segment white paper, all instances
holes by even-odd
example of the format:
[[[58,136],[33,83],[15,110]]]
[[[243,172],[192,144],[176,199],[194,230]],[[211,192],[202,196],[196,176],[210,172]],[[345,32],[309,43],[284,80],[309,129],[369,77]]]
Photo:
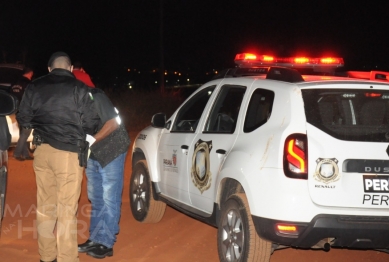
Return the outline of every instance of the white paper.
[[[94,137],[88,134],[86,136],[86,141],[90,142],[89,143],[89,147],[92,146],[92,145],[96,140]]]

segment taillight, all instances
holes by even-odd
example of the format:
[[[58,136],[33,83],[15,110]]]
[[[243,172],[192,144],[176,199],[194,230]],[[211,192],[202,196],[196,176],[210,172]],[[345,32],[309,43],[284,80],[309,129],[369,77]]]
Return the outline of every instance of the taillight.
[[[307,179],[308,162],[308,158],[307,141],[306,135],[300,134],[293,134],[288,137],[285,141],[284,152],[284,172],[287,177],[303,179]]]

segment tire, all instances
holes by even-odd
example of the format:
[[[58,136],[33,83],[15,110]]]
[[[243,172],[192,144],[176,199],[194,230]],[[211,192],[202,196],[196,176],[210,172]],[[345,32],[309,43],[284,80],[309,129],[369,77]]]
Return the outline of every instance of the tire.
[[[220,217],[218,223],[217,240],[219,259],[223,262],[242,262],[246,261],[267,262],[270,260],[271,251],[272,247],[271,242],[261,239],[257,234],[252,219],[247,199],[245,193],[239,193],[231,196],[222,205]]]
[[[160,221],[165,213],[166,205],[164,202],[155,200],[152,195],[152,186],[147,166],[147,162],[144,160],[142,160],[137,162],[133,170],[130,182],[130,204],[132,213],[134,218],[138,221],[144,223],[155,223]]]

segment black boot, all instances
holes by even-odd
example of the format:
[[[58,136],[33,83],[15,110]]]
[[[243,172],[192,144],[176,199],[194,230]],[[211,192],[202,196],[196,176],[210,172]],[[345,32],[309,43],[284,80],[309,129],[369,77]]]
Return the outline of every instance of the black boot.
[[[81,244],[78,245],[78,252],[83,253],[87,252],[97,246],[101,244],[92,241],[88,239],[85,243]]]
[[[113,256],[113,248],[109,248],[103,245],[97,245],[99,246],[95,246],[94,248],[87,252],[87,255],[89,255],[95,258],[104,258],[107,256]]]

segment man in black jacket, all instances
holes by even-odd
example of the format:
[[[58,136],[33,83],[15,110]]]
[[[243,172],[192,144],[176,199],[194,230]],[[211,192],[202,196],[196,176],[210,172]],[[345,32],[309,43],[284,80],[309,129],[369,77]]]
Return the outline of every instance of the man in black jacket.
[[[37,191],[37,221],[39,253],[42,261],[57,261],[75,262],[79,261],[77,245],[77,222],[76,215],[80,193],[84,167],[80,165],[79,159],[80,145],[85,143],[86,134],[94,135],[99,121],[99,118],[93,103],[93,97],[87,86],[75,78],[71,72],[72,68],[69,56],[63,52],[56,52],[50,58],[48,64],[49,74],[39,78],[30,83],[23,96],[17,117],[19,124],[25,128],[34,128],[34,140],[37,145],[34,155],[33,167],[36,175]],[[53,232],[56,227],[56,236]]]

